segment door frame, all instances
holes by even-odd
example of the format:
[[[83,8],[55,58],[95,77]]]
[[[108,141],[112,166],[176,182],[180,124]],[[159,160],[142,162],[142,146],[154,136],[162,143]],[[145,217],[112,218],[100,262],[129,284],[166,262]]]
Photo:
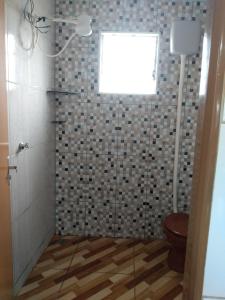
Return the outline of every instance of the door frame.
[[[9,145],[8,142],[8,127],[7,94],[6,69],[5,36],[5,13],[4,0],[0,0],[0,71],[0,192],[0,260],[0,299],[8,300],[12,299],[13,283],[13,273],[12,250],[12,242],[11,219],[10,194],[9,190],[9,186],[7,178],[8,166]]]
[[[205,70],[202,74],[201,83],[206,82],[205,87],[200,98],[200,110],[199,114],[195,156],[192,198],[187,245],[187,252],[184,279],[184,287],[183,300],[197,300],[202,299],[202,295],[204,276],[204,271],[206,256],[209,228],[213,189],[216,165],[218,146],[220,122],[222,108],[223,92],[223,87],[225,75],[225,0],[209,0],[210,14],[206,28],[203,47],[206,61],[204,66]]]

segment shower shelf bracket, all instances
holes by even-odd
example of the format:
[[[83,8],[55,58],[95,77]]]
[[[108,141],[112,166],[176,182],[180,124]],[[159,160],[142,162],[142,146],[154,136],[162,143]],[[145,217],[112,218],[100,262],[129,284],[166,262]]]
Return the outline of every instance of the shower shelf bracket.
[[[50,122],[53,124],[59,124],[59,125],[63,124],[67,122],[66,120],[54,120]]]
[[[72,92],[68,91],[54,90],[47,90],[47,94],[54,94],[69,95],[78,95],[81,93],[79,92]]]

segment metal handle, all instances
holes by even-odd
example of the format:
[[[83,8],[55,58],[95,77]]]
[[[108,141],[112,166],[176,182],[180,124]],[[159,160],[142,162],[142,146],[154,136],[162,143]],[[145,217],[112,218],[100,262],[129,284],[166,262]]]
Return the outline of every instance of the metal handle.
[[[29,144],[28,143],[20,142],[18,146],[18,152],[23,151],[21,150],[29,149]]]
[[[8,171],[12,170],[16,170],[17,173],[17,166],[8,166]]]
[[[10,170],[15,170],[17,173],[17,166],[8,166],[8,170],[7,175],[8,184],[10,184],[10,181],[12,177],[11,178]]]

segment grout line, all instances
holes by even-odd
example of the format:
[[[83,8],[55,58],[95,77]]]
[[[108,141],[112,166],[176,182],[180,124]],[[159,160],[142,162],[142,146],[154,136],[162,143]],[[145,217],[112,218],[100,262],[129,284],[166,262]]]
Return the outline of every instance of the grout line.
[[[69,271],[72,264],[73,260],[75,256],[75,251],[77,250],[79,243],[79,241],[76,246],[73,254],[70,260],[70,262],[68,266],[65,270],[65,274],[67,274]],[[65,280],[64,279],[61,283],[59,290],[59,293],[61,291]]]

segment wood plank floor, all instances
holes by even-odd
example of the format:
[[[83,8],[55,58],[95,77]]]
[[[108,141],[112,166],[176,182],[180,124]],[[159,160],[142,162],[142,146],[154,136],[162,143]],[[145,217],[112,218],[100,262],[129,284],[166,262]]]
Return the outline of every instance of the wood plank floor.
[[[167,242],[160,240],[141,240],[110,238],[99,238],[59,237],[55,236],[45,251],[30,275],[27,281],[16,299],[21,300],[29,299],[36,300],[54,300],[58,299],[63,300],[98,300],[105,299],[112,300],[116,299],[121,300],[128,300],[132,299],[143,300],[182,300],[182,284],[183,276],[170,270],[167,265],[166,260],[168,253],[168,246]]]

